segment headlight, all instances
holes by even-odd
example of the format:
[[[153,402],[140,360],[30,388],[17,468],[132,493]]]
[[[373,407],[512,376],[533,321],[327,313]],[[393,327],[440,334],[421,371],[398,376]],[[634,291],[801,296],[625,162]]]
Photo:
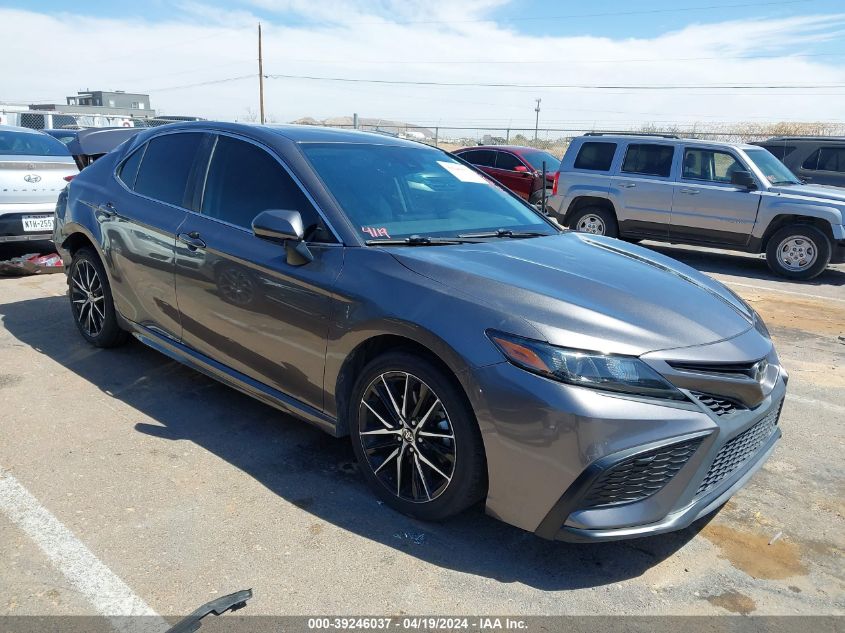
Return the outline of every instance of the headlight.
[[[528,371],[572,385],[617,392],[675,400],[687,400],[683,394],[639,358],[628,356],[607,355],[558,347],[542,342],[528,339],[488,329],[487,335],[510,362]]]

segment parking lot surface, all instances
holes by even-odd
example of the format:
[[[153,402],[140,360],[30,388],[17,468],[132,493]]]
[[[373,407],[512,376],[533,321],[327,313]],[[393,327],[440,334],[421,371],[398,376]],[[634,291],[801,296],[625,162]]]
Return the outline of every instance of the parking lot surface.
[[[668,246],[652,246],[724,281],[764,316],[792,379],[782,418],[783,440],[763,469],[720,512],[679,533],[625,542],[586,545],[549,542],[491,519],[478,508],[442,524],[424,524],[391,511],[370,494],[356,468],[348,439],[334,439],[134,342],[113,351],[87,346],[75,330],[66,300],[64,274],[0,280],[0,615],[94,614],[118,605],[165,616],[183,614],[219,595],[250,586],[256,593],[247,610],[250,614],[783,614],[845,614],[845,341],[845,266],[835,266],[810,284],[793,284],[772,277],[760,258]]]

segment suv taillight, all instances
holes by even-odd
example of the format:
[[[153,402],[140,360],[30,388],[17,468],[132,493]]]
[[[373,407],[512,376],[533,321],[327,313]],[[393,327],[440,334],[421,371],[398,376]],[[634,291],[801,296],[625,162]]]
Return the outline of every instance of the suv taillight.
[[[75,173],[74,175],[70,175],[63,177],[63,181],[64,180],[67,182],[71,182],[75,177]]]
[[[553,184],[552,195],[557,195],[558,189],[558,185],[560,173],[561,172],[557,171],[554,173]]]

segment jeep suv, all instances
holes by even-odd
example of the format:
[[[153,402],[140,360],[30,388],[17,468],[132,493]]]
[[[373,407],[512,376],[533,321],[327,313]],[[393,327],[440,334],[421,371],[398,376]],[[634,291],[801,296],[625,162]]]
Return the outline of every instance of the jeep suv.
[[[819,275],[829,263],[845,262],[845,189],[804,184],[766,149],[753,145],[685,139],[670,136],[589,134],[574,139],[563,158],[547,208],[561,222],[575,230],[632,240],[646,239],[693,244],[765,254],[768,265],[776,274],[803,281]]]
[[[773,154],[804,182],[822,185],[845,187],[845,137],[811,137],[778,137],[752,144],[765,148]]]

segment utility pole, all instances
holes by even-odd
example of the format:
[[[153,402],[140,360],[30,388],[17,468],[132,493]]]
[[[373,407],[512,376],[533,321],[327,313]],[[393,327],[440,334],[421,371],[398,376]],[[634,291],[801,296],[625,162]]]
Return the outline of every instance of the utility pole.
[[[263,57],[262,52],[262,32],[261,25],[259,22],[258,27],[258,61],[259,83],[259,95],[260,123],[265,124],[264,91]]]
[[[535,133],[534,140],[536,141],[538,138],[538,134],[539,118],[541,98],[537,98],[536,100],[535,114],[536,112],[535,125]]]

